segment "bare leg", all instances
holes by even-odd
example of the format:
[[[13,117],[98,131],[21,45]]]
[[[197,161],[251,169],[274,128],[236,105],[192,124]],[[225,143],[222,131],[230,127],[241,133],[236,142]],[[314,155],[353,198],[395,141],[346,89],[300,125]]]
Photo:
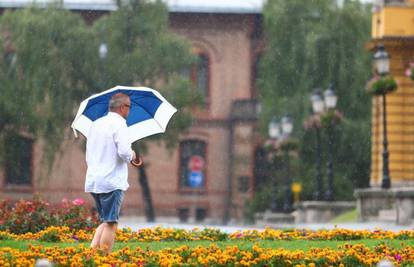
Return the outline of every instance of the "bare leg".
[[[110,223],[104,223],[105,226],[104,227],[100,238],[100,242],[99,245],[100,249],[107,253],[110,253],[112,249],[114,242],[117,228],[117,224],[116,222],[112,222]]]
[[[95,249],[99,248],[100,241],[102,234],[102,233],[104,229],[105,223],[101,223],[97,228],[95,231],[90,247]]]

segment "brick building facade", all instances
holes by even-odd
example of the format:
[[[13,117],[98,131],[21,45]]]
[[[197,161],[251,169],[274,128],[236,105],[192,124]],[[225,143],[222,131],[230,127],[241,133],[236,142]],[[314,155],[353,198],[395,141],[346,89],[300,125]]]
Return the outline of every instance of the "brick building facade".
[[[252,6],[212,6],[207,7],[170,5],[170,29],[191,41],[194,53],[200,58],[194,72],[195,80],[204,91],[206,98],[206,106],[195,114],[193,126],[181,139],[175,150],[170,152],[158,144],[150,144],[148,154],[144,156],[156,217],[166,216],[183,220],[196,221],[218,222],[242,218],[245,200],[252,196],[254,188],[254,172],[255,150],[260,138],[256,132],[257,112],[256,93],[254,86],[257,59],[261,49],[261,5]],[[40,161],[42,156],[41,141],[32,142],[23,138],[12,141],[16,145],[20,145],[25,153],[19,159],[21,171],[7,170],[7,166],[0,170],[0,198],[31,198],[34,193],[38,193],[51,202],[58,202],[63,198],[71,198],[82,197],[92,203],[92,199],[83,190],[86,167],[83,140],[76,139],[69,133],[50,172]],[[136,169],[130,168],[130,188],[127,192],[123,208],[123,214],[144,215],[141,187],[138,182],[138,173]],[[89,14],[86,19],[92,20],[100,15],[113,9],[110,5]],[[24,177],[17,184],[13,176]]]

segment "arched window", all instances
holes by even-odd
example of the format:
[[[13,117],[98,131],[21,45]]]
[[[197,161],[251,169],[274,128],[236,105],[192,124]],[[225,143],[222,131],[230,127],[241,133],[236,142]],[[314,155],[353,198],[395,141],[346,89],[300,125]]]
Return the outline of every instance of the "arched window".
[[[179,182],[179,187],[182,189],[205,189],[206,165],[206,142],[199,140],[187,140],[180,143]]]
[[[209,95],[209,60],[207,55],[205,54],[199,54],[198,57],[195,72],[193,79],[197,89],[207,102]]]
[[[200,94],[203,98],[205,103],[208,104],[209,100],[209,81],[210,77],[209,70],[209,58],[207,54],[203,53],[198,53],[196,57],[195,63],[188,69],[184,69],[180,72],[182,76],[187,77],[191,81],[193,86]]]

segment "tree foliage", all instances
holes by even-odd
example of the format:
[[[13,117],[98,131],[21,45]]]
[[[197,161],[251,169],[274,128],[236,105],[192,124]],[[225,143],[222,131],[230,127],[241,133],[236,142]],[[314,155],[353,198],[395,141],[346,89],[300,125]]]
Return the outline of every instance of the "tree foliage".
[[[1,84],[0,109],[0,134],[3,138],[9,134],[24,133],[28,134],[34,138],[41,136],[48,140],[48,149],[53,152],[59,146],[63,136],[63,129],[68,126],[68,121],[73,118],[75,104],[91,92],[93,62],[91,58],[93,47],[88,43],[92,32],[86,26],[80,16],[65,10],[55,8],[41,9],[33,7],[25,9],[5,12],[0,21],[0,80]]]
[[[95,42],[107,44],[108,50],[107,58],[101,59],[104,68],[98,69],[101,73],[101,83],[103,88],[108,88],[117,85],[129,85],[133,84],[155,88],[160,91],[172,104],[180,110],[174,117],[167,132],[161,135],[169,148],[175,144],[180,133],[191,124],[190,111],[185,108],[195,105],[201,101],[190,85],[189,79],[180,75],[180,71],[187,68],[193,63],[194,59],[190,53],[191,49],[191,44],[168,30],[168,10],[164,3],[160,1],[131,0],[118,2],[118,10],[102,18],[95,23],[94,28],[96,35]]]
[[[181,69],[193,63],[189,43],[168,31],[168,12],[165,5],[160,1],[143,1],[134,0],[119,2],[119,9],[102,17],[91,26],[87,26],[79,14],[64,9],[59,5],[46,8],[33,7],[12,11],[6,11],[0,19],[0,79],[2,85],[0,99],[0,138],[10,134],[25,133],[34,138],[42,137],[47,140],[46,146],[51,164],[54,155],[64,138],[64,133],[73,119],[80,102],[88,96],[116,85],[140,85],[158,89],[179,111],[173,118],[167,133],[161,136],[169,146],[173,146],[181,132],[191,124],[191,116],[187,108],[197,103],[198,99],[191,87],[188,79],[179,75]],[[101,58],[98,52],[101,43],[107,43],[108,51],[106,58]]]
[[[335,128],[334,160],[335,186],[336,199],[349,199],[352,195],[352,189],[356,187],[367,186],[369,177],[370,137],[370,116],[369,97],[363,89],[370,75],[369,55],[364,49],[364,44],[370,39],[370,14],[369,7],[356,1],[345,1],[342,7],[336,6],[332,0],[269,0],[264,9],[264,29],[266,41],[266,48],[262,57],[259,81],[263,106],[262,127],[266,127],[265,123],[271,116],[276,115],[280,117],[286,113],[293,115],[295,122],[294,134],[300,141],[299,165],[294,179],[303,183],[305,198],[310,199],[315,188],[315,137],[312,131],[306,132],[302,125],[303,121],[311,115],[310,93],[316,88],[327,88],[331,82],[338,97],[338,109],[344,113],[345,120]],[[323,151],[327,151],[327,136],[323,135]],[[326,162],[326,152],[322,156]]]

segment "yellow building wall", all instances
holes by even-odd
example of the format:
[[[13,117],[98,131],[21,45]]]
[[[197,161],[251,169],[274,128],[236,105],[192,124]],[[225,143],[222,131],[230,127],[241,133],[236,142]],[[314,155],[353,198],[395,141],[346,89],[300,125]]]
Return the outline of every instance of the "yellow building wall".
[[[397,81],[398,85],[397,91],[387,95],[386,109],[387,113],[387,130],[390,174],[392,186],[397,186],[414,185],[414,82],[410,78],[405,76],[405,71],[408,67],[410,62],[414,60],[414,0],[404,2],[407,4],[397,6],[387,5],[373,13],[372,22],[372,40],[369,47],[373,50],[377,44],[382,43],[389,54],[391,58],[391,73]],[[383,107],[382,96],[378,96],[372,98],[372,125],[371,174],[371,185],[381,185],[383,166]]]
[[[391,181],[393,186],[403,186],[409,184],[414,184],[414,83],[410,78],[406,77],[404,72],[408,65],[409,60],[414,58],[414,43],[402,45],[402,43],[397,41],[389,42],[384,41],[387,50],[391,57],[391,72],[397,81],[398,85],[397,91],[388,94],[386,98],[388,150],[389,150],[389,165]],[[372,126],[371,185],[381,185],[383,164],[382,158],[383,148],[383,101],[382,96],[377,96],[372,98]]]
[[[410,5],[411,6],[388,6],[373,13],[372,24],[372,38],[381,38],[385,36],[410,36],[414,35],[414,6]]]

